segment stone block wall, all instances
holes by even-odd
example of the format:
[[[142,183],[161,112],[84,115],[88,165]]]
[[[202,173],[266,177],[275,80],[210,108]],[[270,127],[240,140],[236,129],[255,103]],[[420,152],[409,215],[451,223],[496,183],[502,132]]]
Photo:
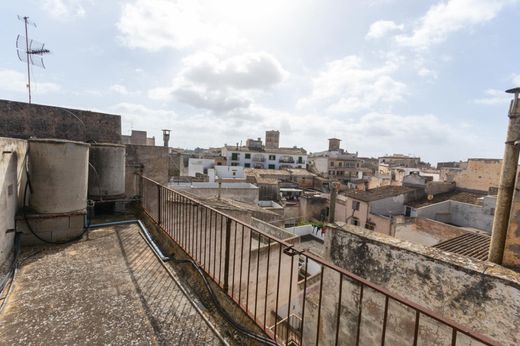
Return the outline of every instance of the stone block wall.
[[[8,137],[26,139],[30,137],[64,139],[78,141],[94,141],[100,143],[121,143],[121,117],[117,115],[51,106],[34,104],[4,100],[0,100],[0,137]]]

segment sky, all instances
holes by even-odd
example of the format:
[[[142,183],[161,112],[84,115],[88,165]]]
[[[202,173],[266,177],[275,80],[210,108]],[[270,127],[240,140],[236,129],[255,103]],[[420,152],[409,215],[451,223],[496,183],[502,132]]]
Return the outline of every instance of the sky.
[[[169,146],[187,148],[221,146],[264,136],[265,130],[279,129],[281,146],[302,146],[310,152],[326,150],[330,136],[340,138],[344,149],[362,156],[376,156],[394,153],[417,155],[429,162],[464,160],[469,157],[502,157],[510,96],[503,91],[520,85],[520,46],[518,38],[518,20],[520,16],[520,0],[257,0],[111,0],[20,0],[1,2],[0,8],[0,99],[27,101],[26,66],[18,60],[15,47],[16,36],[25,30],[17,15],[28,16],[38,27],[29,26],[29,38],[45,43],[51,54],[45,57],[46,69],[32,67],[33,102],[43,104],[121,114],[123,135],[135,130],[145,130],[160,143],[164,128],[173,130]]]

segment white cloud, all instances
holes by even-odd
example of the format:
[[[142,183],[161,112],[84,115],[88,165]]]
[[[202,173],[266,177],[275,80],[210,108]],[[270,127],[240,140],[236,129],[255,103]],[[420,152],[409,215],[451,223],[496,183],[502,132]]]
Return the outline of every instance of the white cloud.
[[[207,52],[202,52],[188,56],[182,60],[183,67],[170,86],[151,89],[148,93],[149,98],[160,100],[168,100],[173,98],[180,102],[185,103],[197,108],[206,109],[217,112],[225,112],[248,107],[252,102],[252,96],[250,91],[265,91],[278,84],[284,79],[287,73],[276,59],[270,55],[263,52],[247,53],[225,57]]]
[[[86,14],[85,5],[87,3],[91,3],[92,0],[41,0],[42,7],[51,17],[58,18],[66,19],[72,17],[82,17]]]
[[[512,81],[513,87],[520,87],[520,74],[513,74],[512,77]]]
[[[384,20],[380,20],[372,23],[367,34],[366,33],[365,39],[378,39],[383,37],[389,34],[397,31],[401,31],[404,29],[404,25],[399,25],[392,21]]]
[[[27,93],[27,77],[23,74],[17,71],[8,69],[4,69],[0,68],[0,90],[10,92],[23,93]],[[40,93],[42,94],[55,92],[60,90],[62,88],[57,84],[49,82],[32,82],[31,85],[33,93]]]
[[[128,88],[127,90],[126,86],[119,84],[113,84],[115,85],[111,85],[109,89],[114,92],[123,95],[128,95],[129,93]]]
[[[489,105],[496,105],[500,104],[505,105],[511,100],[511,96],[502,90],[493,89],[489,89],[485,91],[486,97],[475,99],[474,102],[478,104]]]
[[[124,5],[120,19],[117,26],[121,34],[122,43],[132,48],[141,48],[152,51],[156,51],[165,48],[181,49],[202,44],[225,46],[232,46],[244,42],[236,28],[221,21],[215,21],[205,17],[203,9],[198,0],[181,0],[177,1],[159,0],[136,0]]]
[[[430,47],[435,44],[445,41],[449,34],[473,27],[493,19],[506,5],[518,2],[518,0],[449,0],[433,5],[419,21],[411,33],[396,36],[396,40],[400,45],[420,49],[425,49]]]
[[[298,101],[299,110],[309,107],[316,109],[326,109],[333,112],[347,113],[370,109],[374,107],[388,106],[395,102],[402,101],[404,96],[408,93],[407,86],[403,83],[394,79],[391,75],[398,70],[398,64],[389,60],[379,67],[371,68],[364,67],[360,58],[356,56],[348,56],[341,59],[329,62],[321,73],[312,81],[313,86],[311,95]]]

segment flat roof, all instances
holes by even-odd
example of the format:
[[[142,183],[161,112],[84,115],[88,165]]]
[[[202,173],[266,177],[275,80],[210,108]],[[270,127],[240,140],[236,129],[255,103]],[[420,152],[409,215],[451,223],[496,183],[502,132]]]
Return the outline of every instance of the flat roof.
[[[416,189],[403,186],[385,186],[363,191],[351,190],[344,193],[347,196],[359,200],[367,202],[378,200],[403,194],[414,191]]]
[[[477,192],[455,191],[443,193],[435,195],[430,201],[427,197],[422,199],[408,203],[406,205],[413,208],[419,208],[438,203],[449,200],[478,205],[480,205],[480,199],[488,194],[484,192],[481,193]]]

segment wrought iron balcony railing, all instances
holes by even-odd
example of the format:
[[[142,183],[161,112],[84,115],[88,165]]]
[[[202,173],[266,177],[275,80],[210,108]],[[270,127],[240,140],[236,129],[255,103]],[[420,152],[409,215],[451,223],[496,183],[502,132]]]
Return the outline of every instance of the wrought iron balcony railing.
[[[356,345],[376,342],[383,344],[411,344],[454,345],[477,341],[486,345],[499,345],[495,341],[484,335],[372,283],[309,252],[297,250],[294,246],[296,240],[283,241],[183,194],[165,187],[146,177],[141,177],[141,204],[144,211],[158,226],[202,268],[205,272],[268,336],[281,345],[335,345],[346,343]],[[322,268],[317,277],[305,275],[310,267],[317,264]]]

